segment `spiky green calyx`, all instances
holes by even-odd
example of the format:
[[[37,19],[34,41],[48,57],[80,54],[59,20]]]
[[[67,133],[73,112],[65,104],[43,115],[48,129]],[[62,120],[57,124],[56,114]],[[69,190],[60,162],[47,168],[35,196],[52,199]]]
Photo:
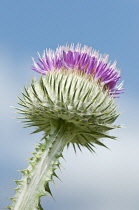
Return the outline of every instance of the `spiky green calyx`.
[[[71,126],[71,130],[76,130],[76,134],[71,143],[85,146],[89,143],[100,143],[99,139],[104,137],[115,138],[108,135],[107,132],[108,131],[117,127],[118,126],[112,126],[112,124],[116,119],[120,115],[116,113],[117,107],[114,98],[110,96],[108,91],[104,89],[104,87],[88,76],[82,75],[77,74],[76,71],[70,72],[60,70],[62,71],[58,71],[48,72],[45,76],[40,78],[39,82],[33,80],[30,87],[25,87],[25,93],[22,92],[24,99],[20,99],[21,103],[19,104],[25,108],[23,109],[19,109],[20,113],[24,115],[25,123],[27,127],[30,126],[34,126],[38,128],[33,133],[42,131],[45,133],[46,137],[50,131],[51,122],[55,122],[55,124],[59,124],[59,120]]]
[[[107,133],[110,130],[119,127],[112,124],[118,116],[119,114],[116,113],[117,107],[114,99],[104,87],[104,86],[100,84],[93,78],[87,75],[77,73],[76,69],[71,72],[62,70],[57,71],[49,71],[44,77],[40,77],[40,81],[33,80],[30,87],[25,87],[25,92],[22,94],[24,99],[20,99],[20,105],[24,108],[17,108],[20,114],[24,115],[22,118],[27,127],[33,126],[37,128],[33,133],[42,132],[43,130],[45,143],[41,143],[33,157],[28,168],[28,169],[22,171],[23,177],[20,181],[16,181],[18,186],[15,197],[12,198],[12,205],[8,209],[17,210],[33,210],[42,209],[39,201],[41,196],[46,195],[46,191],[50,193],[48,182],[52,180],[53,175],[55,175],[54,171],[57,165],[59,165],[59,158],[62,154],[63,148],[71,143],[75,149],[76,144],[80,150],[83,145],[91,151],[94,151],[95,144],[106,146],[99,140],[102,138],[108,138],[115,139],[115,137],[111,136]]]

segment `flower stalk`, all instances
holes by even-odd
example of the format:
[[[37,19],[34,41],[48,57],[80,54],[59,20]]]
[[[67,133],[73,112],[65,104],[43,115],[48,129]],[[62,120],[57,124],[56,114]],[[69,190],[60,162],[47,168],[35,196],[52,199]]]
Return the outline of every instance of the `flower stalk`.
[[[62,157],[62,152],[66,144],[71,141],[74,136],[74,133],[69,130],[68,129],[67,125],[62,122],[61,123],[60,120],[58,125],[54,123],[51,125],[51,129],[50,133],[45,140],[45,142],[40,144],[33,158],[31,158],[29,167],[25,170],[21,171],[23,175],[22,179],[20,181],[16,181],[18,188],[16,189],[16,193],[15,197],[11,198],[13,202],[12,206],[8,209],[15,210],[42,210],[42,208],[40,204],[40,197],[48,194],[52,195],[52,194],[49,187],[49,181],[53,181],[53,176],[57,176],[55,172],[55,170],[60,163],[58,158]]]

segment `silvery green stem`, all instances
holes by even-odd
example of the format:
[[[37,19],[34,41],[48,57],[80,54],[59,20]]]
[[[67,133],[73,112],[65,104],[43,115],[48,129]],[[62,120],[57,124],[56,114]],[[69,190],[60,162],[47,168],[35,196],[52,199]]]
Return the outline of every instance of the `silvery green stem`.
[[[50,191],[48,182],[52,180],[53,175],[55,175],[54,171],[59,164],[59,157],[61,157],[64,147],[71,139],[74,134],[71,135],[71,131],[68,128],[66,124],[60,124],[56,126],[54,125],[53,124],[51,131],[44,144],[40,144],[38,151],[33,155],[35,156],[30,163],[30,165],[27,169],[22,171],[23,175],[22,179],[19,181],[15,181],[18,185],[17,191],[15,197],[12,198],[13,203],[12,203],[11,207],[8,207],[9,209],[14,210],[42,210],[42,208],[40,204],[40,197],[44,195],[47,195],[47,191],[50,195],[52,191]]]

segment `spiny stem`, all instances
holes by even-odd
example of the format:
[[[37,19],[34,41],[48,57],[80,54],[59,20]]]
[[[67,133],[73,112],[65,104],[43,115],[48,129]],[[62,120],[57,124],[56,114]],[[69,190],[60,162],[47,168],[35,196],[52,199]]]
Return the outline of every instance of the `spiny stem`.
[[[40,204],[40,197],[44,195],[47,195],[47,192],[52,195],[49,186],[49,181],[52,181],[55,174],[56,165],[57,166],[59,166],[59,157],[61,157],[62,152],[65,146],[71,139],[74,135],[75,134],[71,135],[71,131],[68,131],[66,123],[64,126],[63,124],[56,127],[55,126],[51,126],[51,131],[45,143],[41,144],[40,145],[38,149],[37,153],[34,154],[34,156],[30,162],[30,166],[25,170],[22,171],[23,175],[22,179],[19,181],[15,181],[18,185],[17,191],[15,197],[11,198],[13,202],[11,206],[7,208],[13,210],[42,210],[42,208]]]

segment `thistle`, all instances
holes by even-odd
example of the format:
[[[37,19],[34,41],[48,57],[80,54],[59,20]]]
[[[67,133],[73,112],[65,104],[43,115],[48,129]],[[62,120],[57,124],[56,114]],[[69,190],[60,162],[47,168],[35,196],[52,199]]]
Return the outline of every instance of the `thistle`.
[[[11,198],[13,204],[7,209],[16,210],[41,210],[40,197],[46,195],[52,195],[49,186],[49,182],[53,181],[53,177],[56,176],[55,169],[60,165],[59,158],[62,157],[62,150],[71,143],[76,151],[77,146],[81,150],[84,146],[92,152],[94,152],[95,145],[98,145],[106,147],[100,138],[106,138],[115,139],[114,136],[109,135],[108,131],[120,127],[113,124],[116,119],[119,115],[117,112],[117,106],[115,103],[115,99],[122,91],[122,82],[119,86],[117,84],[120,78],[120,73],[116,66],[116,61],[111,65],[108,61],[108,55],[99,55],[97,52],[86,46],[85,45],[82,49],[79,43],[74,49],[74,45],[58,47],[55,52],[49,49],[45,51],[42,57],[39,55],[38,63],[33,60],[32,69],[41,74],[39,81],[33,79],[30,86],[24,88],[23,97],[19,98],[20,102],[21,108],[17,108],[24,117],[20,117],[28,128],[32,126],[37,129],[32,133],[43,132],[43,138],[29,162],[30,164],[28,168],[21,171],[23,175],[21,180],[16,180],[17,185],[15,197]]]

